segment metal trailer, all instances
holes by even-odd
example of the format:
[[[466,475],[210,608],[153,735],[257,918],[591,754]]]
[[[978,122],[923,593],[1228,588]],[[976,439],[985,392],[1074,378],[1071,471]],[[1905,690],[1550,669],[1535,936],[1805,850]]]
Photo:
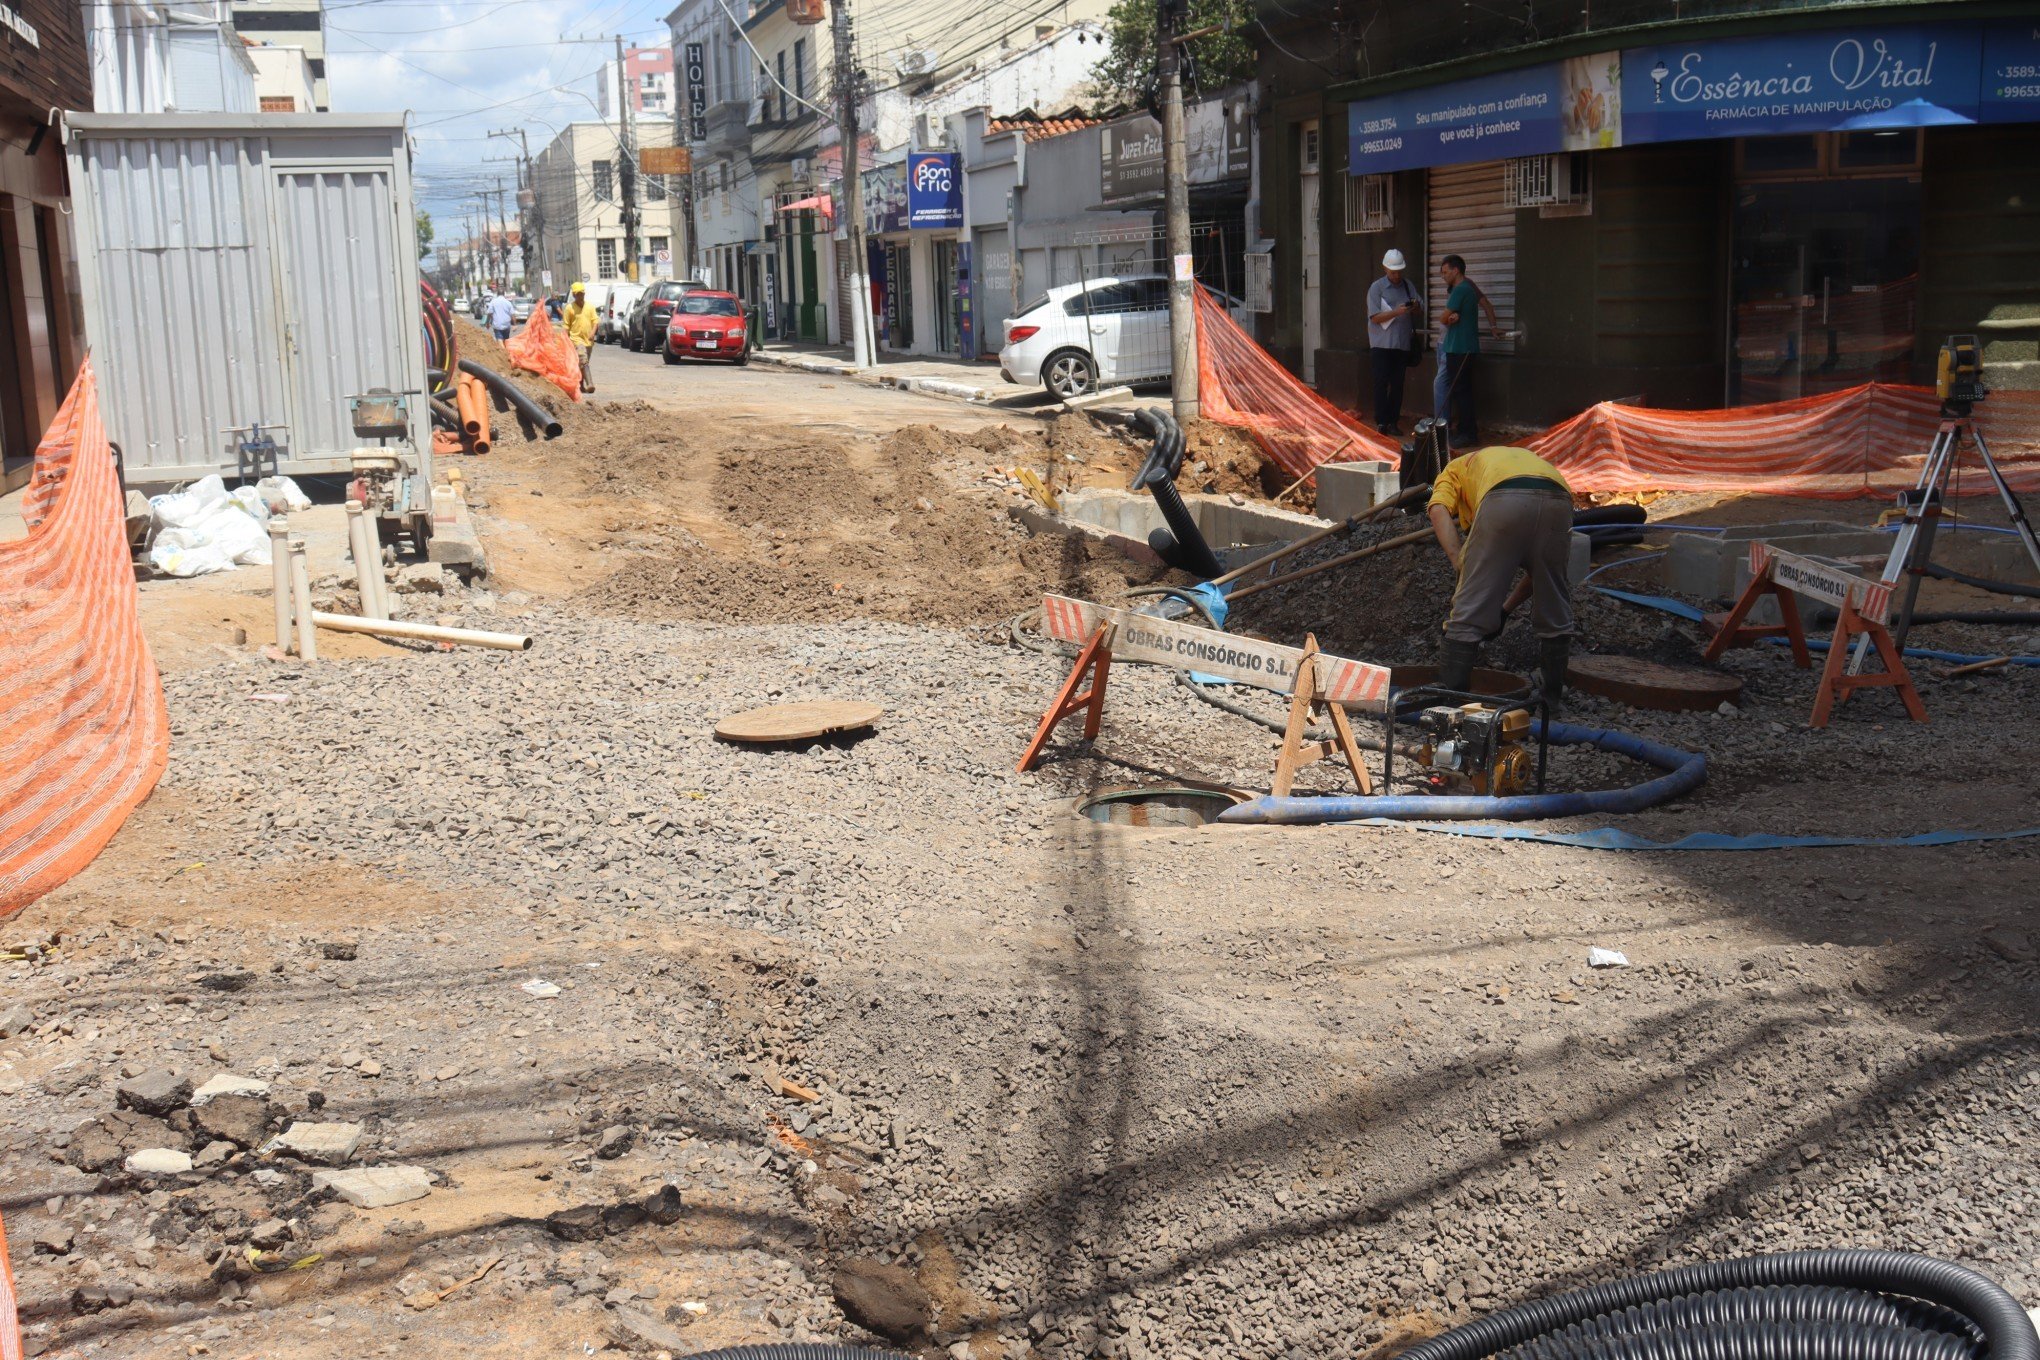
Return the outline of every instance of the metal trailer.
[[[289,475],[349,473],[368,441],[353,434],[348,398],[376,389],[415,394],[424,386],[422,323],[406,122],[402,115],[71,114],[64,118],[86,325],[107,431],[120,448],[129,484],[168,486],[217,472],[230,478],[273,469]],[[382,514],[424,539],[430,527],[431,451],[429,415],[422,395],[406,398],[408,437],[375,452],[399,455]],[[274,452],[249,454],[242,432],[259,425],[277,440]]]

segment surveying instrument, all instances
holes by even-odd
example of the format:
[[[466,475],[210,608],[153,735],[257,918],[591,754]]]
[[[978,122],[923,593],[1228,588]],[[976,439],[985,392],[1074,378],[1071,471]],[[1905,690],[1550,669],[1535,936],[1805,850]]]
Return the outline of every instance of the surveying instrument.
[[[1974,420],[1974,406],[1989,395],[1982,381],[1980,345],[1975,335],[1951,335],[1938,354],[1936,391],[1941,403],[1941,420],[1917,484],[1900,498],[1906,514],[1880,579],[1895,588],[1903,577],[1905,588],[1893,631],[1893,641],[1902,654],[1911,625],[1921,581],[1927,572],[1948,482],[1965,440],[1972,444],[2008,511],[2010,522],[2040,574],[2040,545],[2019,500],[2001,472]],[[1848,666],[1851,674],[1859,672],[1869,649],[1868,639],[1859,642]]]

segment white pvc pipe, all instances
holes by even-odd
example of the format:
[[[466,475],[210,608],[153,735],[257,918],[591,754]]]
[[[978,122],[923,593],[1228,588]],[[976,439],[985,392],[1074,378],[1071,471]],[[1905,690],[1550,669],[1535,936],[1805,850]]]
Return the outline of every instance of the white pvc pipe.
[[[534,644],[531,636],[446,627],[400,620],[378,620],[318,611],[310,616],[317,626],[339,631],[505,650],[527,650]]]
[[[378,516],[364,511],[362,518],[364,540],[369,552],[370,580],[374,593],[374,617],[385,621],[392,616],[389,587],[383,573],[383,558]]]
[[[363,617],[387,618],[378,589],[380,573],[380,565],[370,547],[369,521],[359,504],[349,500],[346,506],[350,554],[354,561]]]
[[[293,647],[292,624],[293,615],[291,575],[287,543],[288,521],[282,516],[270,516],[267,523],[272,553],[275,642],[279,651],[288,656]]]
[[[289,552],[292,596],[296,622],[298,652],[304,662],[311,663],[317,660],[314,622],[304,541],[296,537],[289,539]]]

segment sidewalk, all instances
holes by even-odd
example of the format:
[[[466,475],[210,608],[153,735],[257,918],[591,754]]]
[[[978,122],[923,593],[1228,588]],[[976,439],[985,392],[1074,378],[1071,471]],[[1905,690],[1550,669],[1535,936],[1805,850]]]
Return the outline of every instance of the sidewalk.
[[[996,363],[888,353],[881,353],[877,366],[860,372],[850,369],[848,347],[779,341],[760,346],[752,355],[754,360],[787,368],[834,375],[865,383],[1004,407],[1048,406],[1055,401],[1041,386],[1028,387],[1004,381]]]

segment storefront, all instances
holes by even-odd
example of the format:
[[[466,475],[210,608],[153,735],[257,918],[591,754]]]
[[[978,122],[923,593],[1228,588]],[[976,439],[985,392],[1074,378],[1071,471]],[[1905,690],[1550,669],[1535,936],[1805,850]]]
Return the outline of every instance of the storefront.
[[[977,342],[969,286],[971,253],[961,231],[963,221],[961,181],[953,152],[912,152],[904,162],[865,172],[862,180],[879,348],[915,354],[975,357],[966,350]]]
[[[79,7],[56,0],[15,0],[8,23],[0,24],[0,493],[27,482],[37,442],[55,415],[78,369],[82,344],[62,140],[50,122],[52,108],[91,108],[91,91]]]
[[[1947,332],[1981,332],[1998,383],[2040,387],[2040,231],[2040,77],[2040,30],[2028,21],[1977,20],[1837,25],[1663,40],[1349,100],[1318,120],[1279,122],[1266,150],[1303,179],[1325,181],[1313,214],[1295,196],[1272,206],[1289,260],[1322,259],[1306,287],[1295,264],[1278,305],[1277,351],[1342,405],[1360,406],[1365,365],[1364,295],[1389,247],[1423,264],[1433,318],[1442,308],[1438,263],[1456,253],[1494,307],[1504,338],[1484,335],[1480,401],[1485,418],[1536,426],[1607,398],[1681,407],[1752,404],[1828,392],[1872,381],[1923,381]]]

